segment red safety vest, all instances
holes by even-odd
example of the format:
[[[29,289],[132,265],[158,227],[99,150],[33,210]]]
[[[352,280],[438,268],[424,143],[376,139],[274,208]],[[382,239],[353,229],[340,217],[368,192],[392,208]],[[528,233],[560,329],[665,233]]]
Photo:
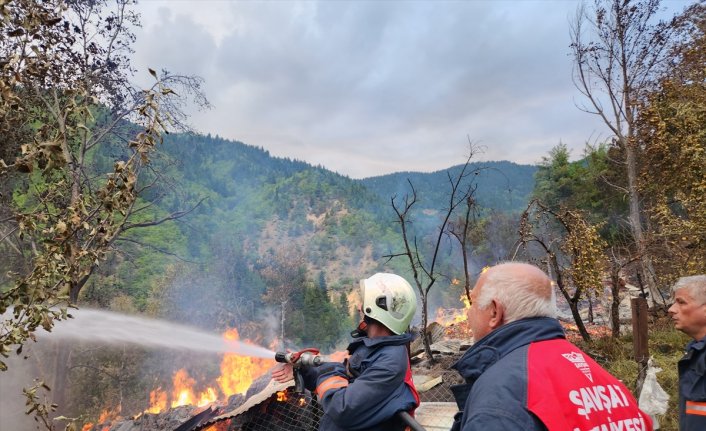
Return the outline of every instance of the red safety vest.
[[[602,368],[586,354],[565,339],[556,339],[532,343],[528,351],[528,409],[536,415],[550,431],[610,431],[614,430],[635,431],[652,431],[652,422],[649,416],[640,410],[636,401],[628,389],[617,379]]]
[[[411,369],[411,364],[408,360],[408,367],[405,376],[404,382],[408,387],[411,391],[415,399],[416,405],[409,413],[414,418],[414,412],[420,404],[420,398],[413,381]]]

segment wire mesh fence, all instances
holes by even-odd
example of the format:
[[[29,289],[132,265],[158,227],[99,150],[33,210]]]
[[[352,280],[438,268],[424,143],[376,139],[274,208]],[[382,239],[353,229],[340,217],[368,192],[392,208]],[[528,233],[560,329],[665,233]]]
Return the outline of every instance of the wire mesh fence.
[[[303,394],[296,394],[288,390],[273,395],[261,404],[237,416],[213,424],[205,429],[211,431],[312,431],[318,429],[323,410],[313,397],[307,392]]]
[[[323,413],[322,409],[316,398],[307,391],[302,394],[295,393],[290,387],[285,390],[276,392],[260,403],[247,410],[229,417],[222,417],[194,429],[210,431],[314,431],[318,429]],[[457,410],[450,387],[462,381],[454,371],[445,370],[435,375],[425,375],[421,386],[420,397],[421,404],[415,413],[416,420],[428,431],[449,430],[453,421],[453,416]]]

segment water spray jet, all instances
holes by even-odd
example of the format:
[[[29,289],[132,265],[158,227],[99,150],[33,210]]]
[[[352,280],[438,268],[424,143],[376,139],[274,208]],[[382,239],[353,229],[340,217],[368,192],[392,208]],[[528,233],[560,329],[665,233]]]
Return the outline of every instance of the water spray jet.
[[[38,338],[65,339],[70,339],[94,343],[112,344],[125,343],[151,348],[164,348],[217,354],[232,353],[237,355],[271,359],[275,359],[275,352],[260,346],[246,343],[236,340],[226,340],[221,336],[188,326],[167,321],[127,315],[109,311],[83,308],[72,312],[74,318],[57,322],[50,333],[42,330],[37,332]]]

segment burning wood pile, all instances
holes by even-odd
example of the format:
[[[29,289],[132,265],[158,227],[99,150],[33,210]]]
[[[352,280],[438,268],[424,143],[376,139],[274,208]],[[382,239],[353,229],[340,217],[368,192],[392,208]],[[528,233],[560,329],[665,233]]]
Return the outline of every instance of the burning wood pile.
[[[84,426],[83,430],[100,431],[129,431],[162,430],[187,431],[208,430],[208,431],[255,430],[267,431],[272,430],[313,430],[317,429],[321,411],[310,395],[295,395],[290,388],[291,384],[279,384],[272,381],[269,373],[256,380],[245,395],[238,394],[230,397],[225,404],[213,403],[207,407],[189,406],[180,406],[156,414],[146,413],[130,420],[115,420],[110,423],[102,423],[95,426]]]
[[[269,371],[275,364],[274,360],[250,357],[227,353],[223,357],[220,367],[221,375],[209,384],[199,384],[191,377],[186,369],[180,369],[174,373],[170,389],[156,388],[149,393],[150,405],[143,412],[131,418],[121,417],[119,410],[105,409],[96,423],[86,423],[81,431],[120,431],[143,430],[174,430],[195,416],[201,415],[202,418],[213,417],[236,408],[241,405],[259,389],[261,390],[270,380]],[[226,340],[239,340],[237,329],[232,329],[223,334]]]
[[[201,430],[212,431],[234,431],[238,430],[259,431],[313,431],[318,429],[320,419],[323,412],[320,407],[308,392],[303,394],[295,393],[292,387],[293,383],[283,384],[270,381],[267,385],[237,408],[220,415],[201,422],[197,425],[180,427],[177,431]]]

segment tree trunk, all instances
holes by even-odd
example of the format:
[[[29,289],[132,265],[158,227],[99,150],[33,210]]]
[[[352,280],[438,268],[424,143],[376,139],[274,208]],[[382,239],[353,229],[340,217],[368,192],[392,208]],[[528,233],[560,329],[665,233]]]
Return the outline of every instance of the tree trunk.
[[[650,295],[650,301],[653,306],[658,305],[667,306],[658,289],[654,274],[654,270],[651,259],[647,252],[642,225],[637,175],[637,157],[636,150],[631,142],[626,142],[624,146],[626,154],[626,159],[628,183],[629,215],[629,219],[631,230],[638,254],[640,257],[640,265],[645,278],[646,287]]]
[[[52,396],[52,402],[58,406],[52,417],[63,415],[67,415],[66,405],[67,403],[68,381],[69,365],[71,349],[69,343],[61,342],[63,343],[58,343],[56,360],[54,367],[54,380],[51,388]]]
[[[54,370],[54,382],[52,388],[53,395],[52,402],[58,405],[56,415],[62,414],[66,416],[66,410],[67,394],[69,382],[68,375],[70,367],[70,358],[71,348],[68,343],[59,343],[58,350]],[[80,291],[89,278],[93,268],[89,273],[80,279],[72,281],[69,290],[69,303],[73,305],[77,304]]]
[[[423,344],[426,355],[430,363],[435,363],[435,359],[432,352],[430,345],[430,335],[427,331],[428,320],[427,305],[427,297],[425,294],[422,300],[422,330]]]
[[[620,288],[620,281],[618,271],[614,268],[611,272],[611,322],[612,332],[611,334],[613,338],[618,338],[620,334],[620,321],[619,312],[620,298],[619,294]]]
[[[591,340],[590,336],[580,315],[578,308],[578,301],[570,301],[569,306],[576,324],[579,332],[584,341],[588,342]]]
[[[548,265],[550,275],[552,272],[552,268],[556,278],[556,285],[568,303],[578,330],[580,334],[585,341],[590,341],[590,336],[580,315],[578,308],[578,302],[581,296],[580,292],[576,291],[573,297],[569,295],[569,293],[564,284],[562,273],[558,269],[559,267],[555,257],[551,257],[551,265]]]
[[[593,302],[593,298],[591,292],[587,292],[588,306],[588,322],[593,325],[594,321]]]

